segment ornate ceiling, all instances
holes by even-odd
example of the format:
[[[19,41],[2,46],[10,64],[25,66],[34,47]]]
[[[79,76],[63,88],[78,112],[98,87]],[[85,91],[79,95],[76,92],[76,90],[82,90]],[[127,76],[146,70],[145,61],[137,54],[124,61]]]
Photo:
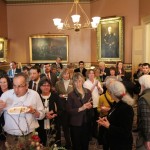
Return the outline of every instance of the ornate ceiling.
[[[8,4],[18,4],[31,3],[46,3],[59,2],[72,2],[75,0],[3,0]],[[94,0],[80,0],[80,2],[89,2]]]

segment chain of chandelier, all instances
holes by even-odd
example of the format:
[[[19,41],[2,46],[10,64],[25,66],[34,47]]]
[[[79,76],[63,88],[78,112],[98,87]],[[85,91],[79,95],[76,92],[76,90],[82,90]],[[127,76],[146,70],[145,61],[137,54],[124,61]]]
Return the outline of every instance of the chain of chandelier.
[[[63,23],[61,18],[54,18],[53,20],[54,24],[57,28],[59,30],[72,30],[72,29],[77,32],[78,31],[80,31],[80,29],[95,29],[97,28],[100,21],[100,17],[97,16],[93,17],[92,16],[92,21],[91,23],[88,17],[83,9],[79,3],[79,0],[74,0],[74,2],[71,8],[64,21]],[[81,15],[80,17],[79,13],[78,15],[79,9],[82,14],[83,19],[84,17],[85,22],[82,24],[80,22]],[[69,20],[70,16],[72,19],[73,24],[72,22],[72,24],[68,22],[70,21]],[[73,14],[73,12],[75,9],[75,14]]]

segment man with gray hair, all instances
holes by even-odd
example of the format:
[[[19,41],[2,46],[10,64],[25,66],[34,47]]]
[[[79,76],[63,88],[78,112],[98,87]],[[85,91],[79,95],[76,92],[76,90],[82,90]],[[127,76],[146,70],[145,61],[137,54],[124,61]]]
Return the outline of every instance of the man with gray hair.
[[[15,146],[19,140],[29,139],[31,135],[35,130],[35,129],[39,127],[38,120],[44,119],[45,115],[44,108],[41,100],[39,95],[36,91],[29,89],[28,88],[28,80],[27,76],[23,73],[19,73],[14,76],[13,81],[13,89],[9,90],[2,94],[0,101],[0,115],[3,111],[4,113],[4,119],[5,121],[4,130],[6,134],[6,139],[9,145],[13,146],[14,145]],[[25,146],[24,148],[28,145],[23,145]],[[2,145],[1,142],[0,145]]]
[[[139,78],[139,82],[141,86],[141,90],[140,95],[138,102],[138,118],[139,116],[138,121],[138,138],[136,148],[136,150],[150,150],[150,75],[144,75]]]
[[[102,82],[104,82],[105,78],[110,75],[110,73],[109,68],[106,67],[105,62],[101,62],[103,61],[99,62],[100,75],[101,81]]]

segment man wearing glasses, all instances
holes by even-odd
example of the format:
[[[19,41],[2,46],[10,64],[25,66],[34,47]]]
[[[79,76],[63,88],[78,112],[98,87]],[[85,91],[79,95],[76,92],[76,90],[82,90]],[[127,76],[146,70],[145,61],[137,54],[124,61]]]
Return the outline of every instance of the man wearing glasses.
[[[38,93],[34,90],[28,89],[28,78],[25,74],[21,73],[20,73],[16,75],[15,76],[13,80],[13,89],[11,90],[6,91],[1,97],[0,104],[0,113],[4,112],[4,117],[5,121],[4,130],[6,133],[6,137],[8,144],[13,145],[20,141],[18,140],[28,139],[30,138],[32,131],[33,133],[38,126],[39,128],[38,120],[40,120],[44,118],[45,117],[43,105],[40,98]]]

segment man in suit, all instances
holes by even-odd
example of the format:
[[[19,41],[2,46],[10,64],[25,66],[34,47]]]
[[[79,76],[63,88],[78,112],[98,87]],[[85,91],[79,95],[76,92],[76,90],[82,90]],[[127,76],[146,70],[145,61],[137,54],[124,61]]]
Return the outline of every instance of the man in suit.
[[[29,84],[29,89],[33,89],[33,90],[37,91],[38,87],[38,84],[40,80],[40,68],[37,66],[33,66],[30,68],[29,75],[30,79]]]
[[[17,63],[15,61],[11,61],[10,64],[10,68],[7,73],[7,74],[11,80],[12,81],[16,73],[17,74],[21,72],[21,71],[22,70],[17,68]]]
[[[82,73],[83,76],[86,77],[86,73],[87,69],[85,68],[84,67],[84,62],[83,61],[79,61],[79,68],[76,68],[74,71],[74,72],[78,72]]]
[[[62,61],[61,57],[57,57],[56,60],[56,62],[51,65],[56,65],[58,69],[59,68],[63,69],[63,66],[61,62]]]
[[[57,81],[58,80],[56,74],[52,73],[51,71],[51,67],[49,63],[45,63],[43,67],[44,71],[43,75],[42,73],[40,77],[43,78],[41,77],[46,77],[47,78],[51,81],[52,85],[52,89],[54,90],[56,88],[54,88]]]

